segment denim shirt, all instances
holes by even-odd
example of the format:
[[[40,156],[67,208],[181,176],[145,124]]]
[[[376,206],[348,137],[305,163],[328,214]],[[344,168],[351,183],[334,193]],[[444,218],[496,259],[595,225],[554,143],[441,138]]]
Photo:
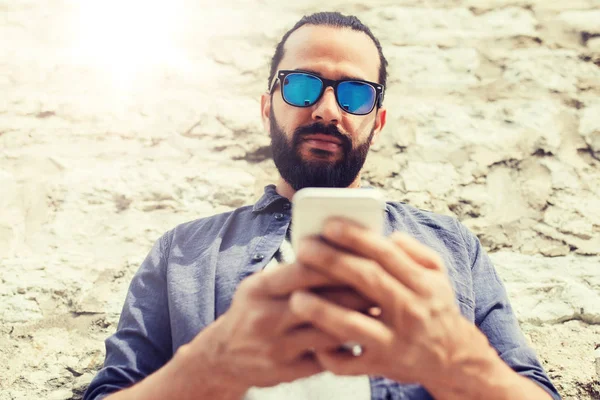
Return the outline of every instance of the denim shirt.
[[[274,185],[269,185],[257,203],[225,213],[184,223],[165,233],[155,244],[131,282],[116,332],[106,340],[106,356],[103,368],[96,375],[84,395],[84,400],[99,400],[111,393],[140,381],[160,368],[170,360],[179,347],[190,342],[200,331],[229,309],[236,288],[244,278],[265,267],[280,247],[291,221],[291,203],[277,193]],[[403,203],[386,202],[385,236],[397,231],[406,232],[439,253],[445,263],[462,315],[477,326],[486,336],[499,355],[513,370],[537,383],[555,399],[561,399],[520,330],[503,285],[478,239],[454,218],[420,210]],[[424,400],[433,398],[422,386],[415,384],[401,384],[382,377],[370,377],[371,397],[376,400],[395,399]]]

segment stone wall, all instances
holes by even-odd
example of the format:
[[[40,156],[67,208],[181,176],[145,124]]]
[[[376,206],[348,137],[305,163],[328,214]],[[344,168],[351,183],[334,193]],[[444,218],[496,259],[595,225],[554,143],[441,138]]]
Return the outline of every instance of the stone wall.
[[[279,37],[303,14],[320,10],[323,2],[238,1],[102,2],[120,12],[107,15],[101,7],[74,1],[0,0],[0,364],[0,399],[78,399],[104,357],[103,340],[114,331],[129,281],[153,243],[162,233],[177,224],[254,202],[276,173],[269,156],[269,142],[259,120],[259,96],[266,88],[269,61]],[[600,387],[594,366],[594,348],[600,341],[600,0],[375,0],[362,2],[330,0],[326,8],[358,15],[381,40],[391,67],[386,102],[390,121],[368,159],[365,181],[384,190],[392,199],[457,217],[480,237],[505,281],[522,327],[565,399],[600,399]]]

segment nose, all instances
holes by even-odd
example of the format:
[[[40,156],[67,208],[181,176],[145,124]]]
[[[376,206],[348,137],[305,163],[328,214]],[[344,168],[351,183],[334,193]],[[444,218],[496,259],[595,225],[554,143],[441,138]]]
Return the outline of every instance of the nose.
[[[329,124],[335,124],[339,123],[341,116],[341,111],[338,105],[336,100],[334,91],[332,87],[327,87],[321,98],[316,104],[312,114],[312,119],[316,121],[320,121]]]

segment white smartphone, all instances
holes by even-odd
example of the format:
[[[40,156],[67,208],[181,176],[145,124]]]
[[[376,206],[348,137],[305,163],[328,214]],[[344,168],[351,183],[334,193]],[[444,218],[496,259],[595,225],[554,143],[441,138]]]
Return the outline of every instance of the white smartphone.
[[[385,210],[385,201],[381,192],[376,189],[342,188],[307,188],[297,191],[292,199],[292,215],[291,238],[293,250],[297,253],[299,243],[305,236],[318,235],[322,232],[325,221],[332,217],[343,217],[374,231],[383,234]]]
[[[381,192],[375,189],[321,188],[307,188],[297,191],[292,199],[292,217],[291,238],[293,250],[297,255],[299,243],[303,237],[321,234],[326,219],[333,217],[341,217],[346,218],[373,231],[383,234],[385,210],[385,201]],[[354,342],[349,342],[342,345],[339,350],[349,352],[355,356],[361,355],[363,350],[361,344]]]

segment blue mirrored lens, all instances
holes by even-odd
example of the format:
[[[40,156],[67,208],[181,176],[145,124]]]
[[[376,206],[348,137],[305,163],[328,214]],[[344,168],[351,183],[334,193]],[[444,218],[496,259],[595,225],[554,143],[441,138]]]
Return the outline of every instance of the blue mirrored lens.
[[[368,114],[372,110],[375,103],[376,89],[372,86],[366,83],[351,81],[343,82],[338,86],[337,93],[338,102],[341,108],[348,112],[356,114]]]
[[[320,94],[323,85],[321,80],[313,76],[300,73],[292,73],[285,78],[283,84],[283,96],[286,101],[293,105],[303,107],[313,105],[317,100]]]

